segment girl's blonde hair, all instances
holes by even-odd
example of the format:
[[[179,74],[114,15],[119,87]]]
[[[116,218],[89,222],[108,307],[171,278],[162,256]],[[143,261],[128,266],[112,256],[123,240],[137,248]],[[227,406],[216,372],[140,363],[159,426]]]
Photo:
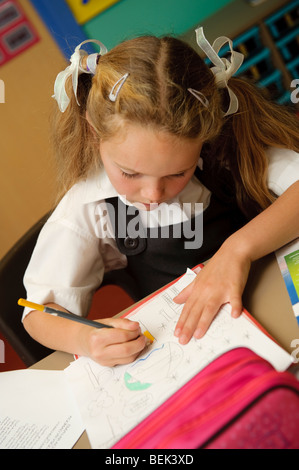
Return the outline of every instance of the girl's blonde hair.
[[[226,90],[217,88],[212,73],[203,60],[192,48],[180,40],[170,37],[159,38],[146,36],[123,42],[101,57],[94,78],[86,74],[79,75],[78,94],[79,107],[71,88],[71,79],[67,84],[67,91],[71,101],[66,111],[61,114],[57,107],[53,115],[52,138],[59,167],[60,184],[62,193],[100,166],[99,139],[109,139],[118,133],[120,121],[146,126],[185,139],[200,139],[205,143],[203,154],[212,168],[220,165],[230,169],[234,179],[237,199],[242,210],[247,214],[250,205],[257,212],[267,207],[274,199],[267,187],[267,163],[266,149],[270,146],[283,147],[299,151],[298,121],[292,112],[265,99],[258,89],[240,78],[230,78],[229,85],[238,98],[239,108],[237,114],[224,118],[223,111],[227,97]],[[109,94],[116,82],[126,73],[130,73],[115,102],[110,101]],[[189,92],[190,88],[201,92],[209,103],[206,107]],[[86,112],[92,125],[87,121]]]

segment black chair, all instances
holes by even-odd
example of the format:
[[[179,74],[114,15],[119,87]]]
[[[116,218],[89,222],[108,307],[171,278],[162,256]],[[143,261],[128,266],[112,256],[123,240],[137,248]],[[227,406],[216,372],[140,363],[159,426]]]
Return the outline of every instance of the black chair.
[[[0,295],[1,299],[0,314],[0,331],[28,368],[54,351],[45,347],[33,339],[26,331],[21,321],[23,310],[17,303],[19,298],[26,298],[26,292],[23,283],[23,277],[28,264],[40,231],[50,214],[45,214],[34,226],[29,229],[4,257],[0,262]],[[122,288],[135,300],[137,297],[134,288],[134,282],[123,269],[110,272],[106,274],[101,287],[105,285],[116,285]]]
[[[37,362],[48,355],[53,351],[43,346],[32,338],[26,331],[21,321],[23,310],[17,303],[19,298],[26,298],[26,292],[23,283],[23,277],[37,239],[40,231],[50,214],[47,214],[25,233],[21,238],[9,251],[0,262],[0,295],[1,299],[0,314],[0,331],[25,364],[28,367]]]

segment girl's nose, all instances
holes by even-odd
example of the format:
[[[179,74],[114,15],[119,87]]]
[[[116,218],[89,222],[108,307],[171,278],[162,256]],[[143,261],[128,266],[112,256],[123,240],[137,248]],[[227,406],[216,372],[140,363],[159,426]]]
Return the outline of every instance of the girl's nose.
[[[142,197],[146,200],[142,202],[148,203],[151,203],[160,202],[163,197],[165,189],[164,186],[163,182],[160,180],[156,180],[152,181],[146,181],[142,189]]]

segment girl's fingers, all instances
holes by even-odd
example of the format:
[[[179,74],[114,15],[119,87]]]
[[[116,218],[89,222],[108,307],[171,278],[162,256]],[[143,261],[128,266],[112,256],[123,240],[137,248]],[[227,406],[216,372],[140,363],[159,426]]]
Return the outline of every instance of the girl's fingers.
[[[205,335],[218,312],[213,306],[213,308],[209,308],[207,307],[203,312],[199,320],[195,330],[194,332],[194,336],[197,340],[201,338]]]
[[[129,342],[117,344],[113,344],[109,345],[105,348],[105,354],[101,358],[101,365],[112,367],[118,364],[127,364],[133,362],[136,358],[142,351],[145,347],[147,343],[146,338],[142,335],[136,339]]]
[[[111,328],[93,329],[90,335],[90,344],[94,351],[99,350],[103,350],[109,346],[124,345],[132,342],[142,336],[140,328],[132,330],[120,328]]]
[[[124,318],[116,318],[112,317],[110,318],[103,319],[97,320],[100,322],[114,327],[115,328],[133,331],[138,330],[140,330],[140,326],[138,322],[129,320],[130,319]]]
[[[180,344],[187,344],[193,336],[197,339],[201,338],[207,331],[214,318],[217,313],[217,310],[214,304],[210,306],[207,305],[201,310],[196,309],[196,304],[194,304],[191,313],[188,309],[181,320],[180,317],[178,325],[178,330],[176,336],[178,337]]]
[[[192,315],[192,312],[194,312],[194,308],[190,298],[189,301],[185,304],[178,321],[175,329],[174,334],[177,337],[181,339],[181,341],[185,341],[186,340],[181,338],[184,336],[189,337],[191,333],[193,328],[196,326],[198,315],[201,312],[197,312],[197,315]]]
[[[175,334],[181,344],[187,344],[193,336],[197,339],[202,338],[208,330],[212,322],[225,302],[218,302],[214,301],[209,304],[208,302],[203,306],[195,302],[186,303],[175,329]],[[231,298],[230,303],[232,308],[231,313],[232,317],[236,318],[241,315],[243,308],[241,297],[237,295]]]
[[[101,322],[114,327],[112,328],[100,328],[102,329],[91,328],[89,335],[89,354],[92,359],[104,366],[113,366],[119,364],[124,364],[132,362],[145,347],[147,343],[147,339],[142,333],[138,322],[133,322],[127,319],[114,319],[101,319]]]
[[[189,297],[193,289],[195,280],[194,280],[186,287],[175,297],[174,296],[173,301],[179,304],[185,303]]]
[[[232,308],[231,312],[231,316],[234,318],[238,318],[241,314],[243,309],[243,305],[240,296],[235,296],[237,297],[232,298],[230,302]]]

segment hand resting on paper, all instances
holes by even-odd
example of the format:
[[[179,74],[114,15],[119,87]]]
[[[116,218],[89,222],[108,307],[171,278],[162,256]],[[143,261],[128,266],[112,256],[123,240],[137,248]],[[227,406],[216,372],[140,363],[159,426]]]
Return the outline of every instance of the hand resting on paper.
[[[193,282],[179,293],[174,299],[175,302],[180,304],[185,303],[181,314],[176,326],[175,333],[182,345],[188,343],[193,336],[198,339],[204,336],[217,313],[224,304],[229,302],[232,307],[232,315],[235,319],[242,313],[242,295],[248,276],[251,263],[249,259],[241,253],[233,252],[224,243],[216,254],[212,257],[205,267],[199,272]]]

